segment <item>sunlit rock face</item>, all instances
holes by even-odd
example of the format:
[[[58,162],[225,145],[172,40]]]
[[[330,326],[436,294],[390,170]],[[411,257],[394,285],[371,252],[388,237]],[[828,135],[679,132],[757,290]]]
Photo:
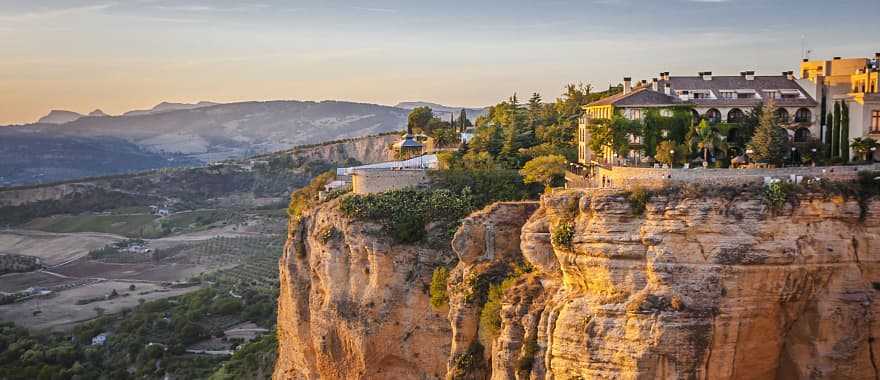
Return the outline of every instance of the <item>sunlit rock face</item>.
[[[651,197],[643,214],[635,212],[625,193],[570,191],[544,197],[541,208],[523,228],[523,253],[543,274],[546,300],[534,330],[537,345],[530,370],[512,376],[493,373],[495,379],[519,378],[758,379],[828,378],[873,379],[877,376],[878,347],[873,335],[879,332],[875,299],[880,279],[880,201],[860,206],[858,200],[835,197],[807,196],[775,213],[766,209],[758,195],[745,193],[722,196],[702,195],[691,197],[672,195]],[[575,231],[570,246],[554,247],[550,242],[550,231],[561,222],[573,223]],[[522,308],[511,295],[504,323],[521,325]]]
[[[806,195],[776,211],[769,210],[754,191],[703,193],[669,191],[650,196],[643,210],[622,191],[565,190],[543,196],[540,203],[519,202],[495,204],[466,218],[448,249],[393,245],[377,225],[346,220],[331,201],[307,213],[302,222],[291,224],[290,237],[281,265],[281,293],[279,301],[279,352],[275,379],[858,379],[876,379],[880,350],[873,336],[880,331],[875,300],[880,284],[880,203],[820,194]],[[500,281],[514,261],[528,267],[504,293],[497,337],[485,343],[480,325],[483,295],[473,293],[481,280]],[[433,267],[452,266],[448,283],[449,307],[437,310],[429,305],[428,287]],[[563,223],[572,227],[570,239],[552,238]],[[480,342],[481,352],[471,350]]]
[[[274,375],[274,379],[439,379],[444,377],[450,344],[450,330],[445,311],[433,309],[429,303],[429,286],[433,269],[440,265],[448,265],[454,260],[452,250],[393,244],[377,224],[356,222],[347,219],[338,210],[338,201],[330,201],[308,212],[299,223],[291,223],[288,242],[280,262],[281,286],[279,299],[278,320],[279,351]]]

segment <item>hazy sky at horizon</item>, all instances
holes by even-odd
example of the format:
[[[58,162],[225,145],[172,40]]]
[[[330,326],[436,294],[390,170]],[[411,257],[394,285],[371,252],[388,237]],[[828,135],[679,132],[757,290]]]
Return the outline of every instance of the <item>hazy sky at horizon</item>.
[[[295,1],[255,0],[250,2],[183,0],[0,0],[0,124],[31,122],[55,108],[87,113],[97,107],[111,114],[150,107],[162,101],[316,100],[333,99],[389,104],[410,100],[425,100],[456,106],[480,106],[492,104],[516,91],[523,95],[538,91],[547,99],[555,98],[567,82],[585,82],[602,89],[626,75],[648,79],[661,70],[688,76],[702,70],[734,74],[745,69],[756,69],[760,75],[795,69],[801,55],[802,35],[814,58],[837,56],[868,56],[880,50],[880,1],[693,0],[449,1],[429,3],[397,0],[359,1]]]

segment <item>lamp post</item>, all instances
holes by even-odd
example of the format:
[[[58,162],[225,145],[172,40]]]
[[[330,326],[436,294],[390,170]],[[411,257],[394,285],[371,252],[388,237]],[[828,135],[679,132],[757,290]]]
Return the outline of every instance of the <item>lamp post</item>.
[[[811,148],[812,157],[811,155],[812,166],[815,167],[816,165],[816,157],[817,149],[815,148]]]
[[[745,151],[746,155],[746,164],[749,164],[750,158],[750,154],[751,156],[754,152],[754,150],[750,148],[749,148]]]
[[[874,159],[876,153],[875,152],[877,151],[877,147],[871,147],[870,150],[870,161],[873,162],[875,161],[875,157]]]
[[[797,148],[795,147],[791,147],[791,152],[790,159],[793,166],[795,163],[795,153],[797,152]]]
[[[675,150],[671,150],[669,151],[670,155],[670,167],[671,169],[674,165],[675,159],[674,154],[675,156]]]

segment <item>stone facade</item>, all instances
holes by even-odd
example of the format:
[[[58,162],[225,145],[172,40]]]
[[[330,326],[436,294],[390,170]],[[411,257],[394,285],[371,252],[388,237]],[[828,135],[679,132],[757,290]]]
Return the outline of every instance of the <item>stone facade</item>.
[[[355,194],[365,194],[378,193],[410,187],[424,187],[428,185],[430,181],[427,170],[423,169],[382,169],[378,170],[358,170],[353,173],[352,178],[352,189]]]
[[[761,184],[766,177],[781,179],[787,179],[793,176],[807,178],[821,178],[837,181],[850,181],[855,180],[861,171],[880,171],[880,163],[872,165],[813,167],[798,167],[767,169],[675,169],[620,167],[599,167],[591,185],[595,187],[618,188],[626,189],[636,187],[657,189],[672,185],[690,183],[719,186],[738,186],[750,184]]]

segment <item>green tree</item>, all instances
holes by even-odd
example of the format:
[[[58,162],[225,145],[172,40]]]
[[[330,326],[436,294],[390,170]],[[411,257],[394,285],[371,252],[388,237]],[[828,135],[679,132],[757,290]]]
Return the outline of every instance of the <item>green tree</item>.
[[[864,138],[860,137],[857,137],[852,140],[850,146],[856,154],[860,160],[868,160],[871,152],[871,148],[880,149],[880,144],[875,140],[869,137]]]
[[[672,140],[664,140],[658,145],[655,159],[659,162],[670,166],[671,167],[679,163],[684,153],[684,147],[677,145]]]
[[[833,109],[833,128],[831,144],[832,157],[839,157],[841,149],[840,147],[841,135],[841,107],[840,102],[835,102]]]
[[[839,143],[840,149],[840,155],[845,163],[850,161],[849,146],[850,146],[849,135],[849,110],[848,105],[844,102],[840,102],[841,107],[840,126],[840,139]]]
[[[750,144],[753,151],[752,157],[755,161],[778,165],[782,165],[789,153],[788,148],[789,143],[787,132],[778,126],[775,116],[775,106],[772,101],[767,103],[761,117],[760,123],[754,135]]]
[[[540,183],[548,187],[557,182],[564,177],[566,168],[566,162],[564,156],[554,155],[538,157],[527,162],[520,171],[525,183]]]
[[[709,125],[706,120],[702,120],[700,124],[696,128],[694,135],[698,149],[702,150],[704,154],[704,162],[709,163],[709,156],[710,152],[714,152],[715,149],[726,149],[724,138],[716,129]]]
[[[833,149],[833,126],[826,124],[833,120],[833,115],[829,112],[825,118],[826,122],[823,125],[825,129],[825,143],[828,147],[826,154],[827,158],[830,159],[834,157],[835,153]]]
[[[417,131],[425,133],[428,133],[428,127],[434,116],[431,108],[424,106],[415,108],[408,114],[408,125],[413,131]]]
[[[464,132],[471,123],[468,119],[467,116],[465,109],[461,109],[458,120],[458,128],[460,132]]]

